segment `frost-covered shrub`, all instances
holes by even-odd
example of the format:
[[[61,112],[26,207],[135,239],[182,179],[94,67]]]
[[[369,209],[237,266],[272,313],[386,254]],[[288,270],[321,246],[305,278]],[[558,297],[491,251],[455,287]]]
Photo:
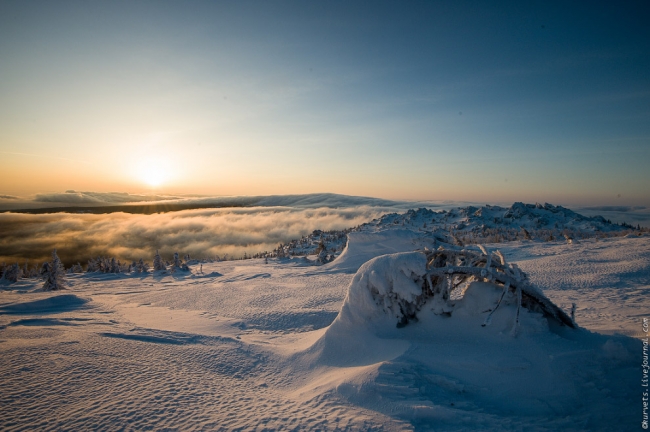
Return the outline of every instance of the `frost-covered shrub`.
[[[400,328],[418,319],[418,314],[425,309],[437,315],[453,316],[455,303],[452,299],[462,297],[462,291],[475,281],[488,283],[475,285],[473,289],[483,289],[487,286],[502,290],[496,303],[486,314],[483,326],[490,325],[494,313],[504,302],[504,298],[516,304],[516,314],[514,318],[513,333],[517,331],[521,307],[540,313],[561,325],[576,328],[575,321],[555,305],[538,289],[530,284],[525,274],[515,264],[506,264],[504,257],[498,252],[489,254],[481,246],[481,252],[456,249],[440,249],[435,251],[411,252],[380,256],[362,265],[351,283],[340,315],[341,319],[360,324],[371,321],[381,321],[387,318]]]
[[[323,245],[323,246],[318,254],[316,259],[317,263],[321,264],[325,264],[333,260],[333,256],[329,252],[327,248]]]

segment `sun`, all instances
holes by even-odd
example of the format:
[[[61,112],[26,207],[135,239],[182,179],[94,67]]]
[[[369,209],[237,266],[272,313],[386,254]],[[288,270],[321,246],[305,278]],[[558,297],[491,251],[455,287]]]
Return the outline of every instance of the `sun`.
[[[161,160],[155,159],[150,160],[144,161],[137,166],[136,171],[138,179],[153,188],[161,186],[168,180],[168,164]]]

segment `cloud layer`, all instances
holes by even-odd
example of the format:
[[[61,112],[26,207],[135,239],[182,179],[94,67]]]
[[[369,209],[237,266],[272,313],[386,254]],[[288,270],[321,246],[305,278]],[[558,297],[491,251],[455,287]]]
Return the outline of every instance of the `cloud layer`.
[[[171,257],[174,252],[198,258],[224,255],[239,256],[274,249],[278,244],[310,233],[316,229],[328,230],[352,227],[378,217],[387,211],[374,207],[362,206],[346,209],[267,207],[190,210],[148,215],[113,213],[104,215],[59,213],[51,214],[28,214],[6,213],[0,214],[0,262],[23,262],[27,259],[38,262],[48,260],[52,250],[56,248],[60,257],[68,265],[78,261],[84,263],[92,256],[113,256],[125,260],[145,259],[150,262],[157,248],[164,257]]]
[[[175,196],[143,195],[133,194],[118,192],[110,192],[106,193],[100,192],[81,192],[73,190],[69,190],[63,193],[59,193],[37,194],[32,201],[42,203],[71,204],[80,204],[89,205],[96,204],[100,205],[113,204],[120,204],[138,202],[160,201],[162,200],[179,199]]]
[[[187,198],[175,201],[230,207],[197,209],[148,214],[136,214],[116,212],[106,214],[60,213],[34,214],[0,213],[0,262],[38,262],[48,260],[53,249],[57,249],[67,266],[78,261],[84,263],[92,256],[114,256],[123,260],[136,260],[140,258],[150,261],[157,249],[165,257],[171,257],[174,252],[199,258],[228,255],[237,256],[272,250],[280,243],[311,233],[315,229],[328,230],[349,228],[363,223],[389,212],[401,212],[410,208],[425,207],[438,209],[455,207],[462,203],[402,202],[328,194],[243,197]],[[624,221],[650,227],[650,210],[646,208],[599,207],[575,209],[586,216],[600,214],[617,222]],[[134,197],[153,199],[161,197],[115,193],[106,194],[70,191],[62,195],[85,198],[94,197],[104,203],[134,202]]]

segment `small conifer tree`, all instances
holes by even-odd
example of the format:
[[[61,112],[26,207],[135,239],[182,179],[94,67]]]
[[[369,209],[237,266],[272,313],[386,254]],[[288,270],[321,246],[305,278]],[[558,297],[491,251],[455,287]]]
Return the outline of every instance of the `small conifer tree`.
[[[63,290],[65,286],[65,269],[57,254],[55,249],[52,254],[52,262],[43,264],[42,275],[45,280],[43,287],[45,291]]]
[[[22,270],[16,262],[15,264],[11,265],[5,267],[2,277],[3,279],[12,283],[17,282],[19,278],[21,278],[23,274]]]
[[[163,271],[166,270],[166,266],[164,262],[159,254],[158,250],[157,250],[153,260],[154,271],[158,271],[159,270]]]
[[[109,272],[112,273],[120,273],[120,262],[118,261],[113,257],[112,256],[110,263],[110,268]]]

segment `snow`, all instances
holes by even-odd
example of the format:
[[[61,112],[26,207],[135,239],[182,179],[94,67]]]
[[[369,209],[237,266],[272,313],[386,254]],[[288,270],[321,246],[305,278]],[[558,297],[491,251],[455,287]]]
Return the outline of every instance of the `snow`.
[[[403,303],[413,303],[416,297],[422,293],[421,283],[426,272],[426,256],[420,252],[405,252],[396,254],[383,255],[373,259],[362,265],[349,286],[347,295],[340,313],[332,325],[363,326],[371,324],[378,319],[387,321],[394,326],[403,316],[399,306]],[[421,280],[419,285],[414,281]]]
[[[321,266],[306,265],[303,258],[214,262],[190,266],[190,272],[133,274],[71,274],[66,291],[41,292],[42,283],[24,279],[0,289],[0,423],[4,430],[461,430],[630,430],[639,426],[641,411],[641,318],[649,314],[650,272],[650,236],[583,239],[570,245],[564,239],[548,242],[522,240],[485,245],[489,252],[499,248],[508,262],[516,263],[551,301],[568,311],[572,302],[577,303],[576,321],[582,328],[572,329],[523,308],[516,337],[512,334],[518,299],[510,294],[492,316],[491,326],[481,326],[504,290],[492,283],[474,282],[467,287],[462,298],[454,298],[452,314],[437,314],[433,307],[423,307],[409,324],[399,329],[400,305],[417,298],[427,266],[423,249],[435,250],[441,243],[433,230],[424,231],[418,217],[432,215],[412,212],[410,225],[397,217],[350,232],[346,248],[335,261]],[[533,213],[550,210],[525,208]]]
[[[348,234],[348,244],[339,257],[333,262],[329,264],[327,268],[336,271],[356,272],[361,265],[373,258],[382,255],[416,250],[435,245],[435,241],[431,238],[419,235],[411,230],[396,228],[398,229],[385,229],[374,232],[359,231]]]

